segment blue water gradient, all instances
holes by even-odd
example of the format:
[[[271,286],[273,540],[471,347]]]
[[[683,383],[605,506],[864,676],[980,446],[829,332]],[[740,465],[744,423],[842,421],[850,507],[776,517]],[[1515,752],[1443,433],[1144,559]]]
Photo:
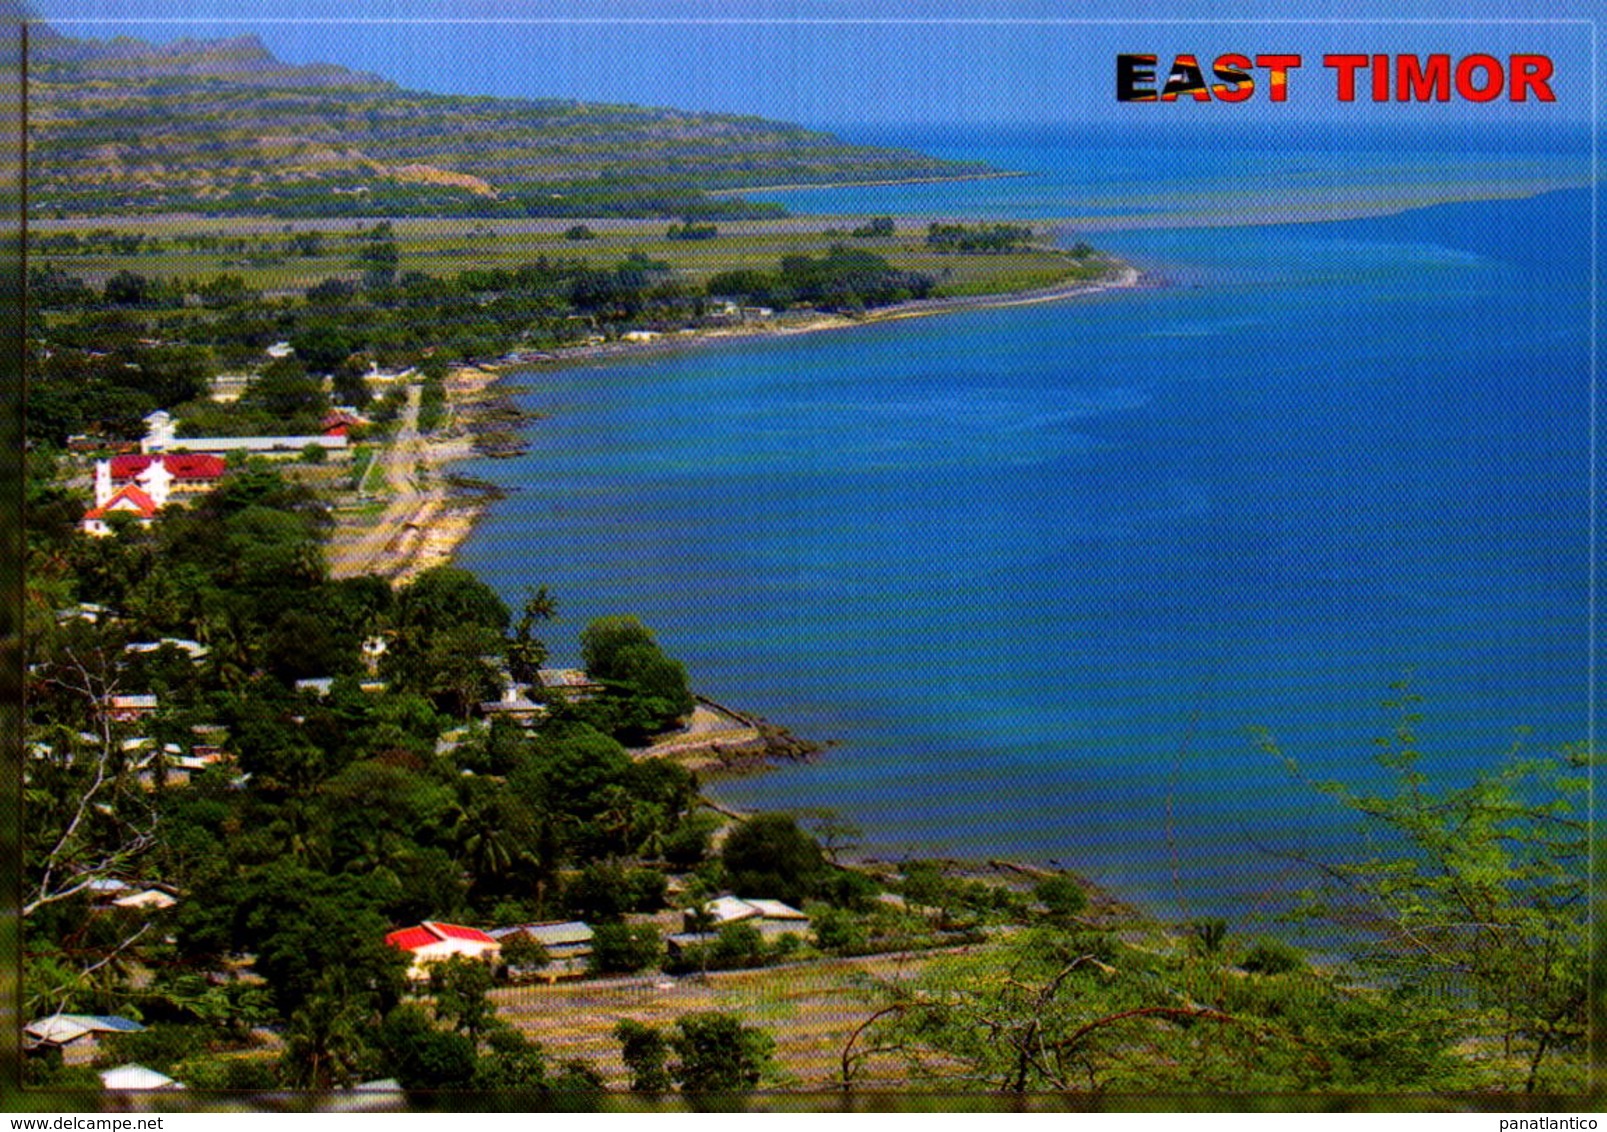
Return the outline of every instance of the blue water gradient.
[[[1407,670],[1425,699],[1422,740],[1429,769],[1455,779],[1494,763],[1524,726],[1535,749],[1585,739],[1588,720],[1590,199],[1582,189],[1518,200],[1450,204],[1377,219],[1297,225],[1105,232],[1098,243],[1165,278],[1162,288],[697,348],[649,360],[522,374],[525,406],[552,415],[531,427],[529,454],[468,469],[511,487],[459,555],[513,600],[524,584],[550,585],[566,619],[551,635],[562,657],[587,618],[612,611],[640,614],[705,692],[838,746],[822,762],[716,786],[714,795],[738,807],[836,806],[866,829],[867,852],[1053,858],[1164,914],[1276,912],[1306,877],[1279,852],[1334,854],[1353,844],[1353,824],[1256,746],[1249,729],[1265,725],[1314,777],[1376,782],[1373,740],[1393,725],[1380,703]]]

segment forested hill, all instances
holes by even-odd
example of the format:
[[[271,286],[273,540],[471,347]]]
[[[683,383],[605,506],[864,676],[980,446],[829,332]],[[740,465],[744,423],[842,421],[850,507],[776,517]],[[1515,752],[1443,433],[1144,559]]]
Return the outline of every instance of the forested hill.
[[[704,196],[706,190],[768,184],[831,183],[976,174],[985,167],[936,159],[912,151],[849,145],[828,134],[753,117],[609,104],[439,95],[407,90],[385,79],[328,64],[297,66],[277,60],[255,36],[156,45],[124,37],[105,41],[69,38],[38,22],[29,25],[30,204],[36,215],[171,212],[286,215],[664,215],[708,217],[756,212],[758,205]]]

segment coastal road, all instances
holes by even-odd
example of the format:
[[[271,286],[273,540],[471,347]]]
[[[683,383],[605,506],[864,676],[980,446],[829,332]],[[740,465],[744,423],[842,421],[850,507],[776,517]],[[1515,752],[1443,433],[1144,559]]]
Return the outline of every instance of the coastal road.
[[[418,479],[424,448],[417,426],[422,387],[414,383],[406,388],[406,398],[395,437],[383,448],[377,459],[391,501],[373,526],[337,531],[330,545],[330,574],[336,579],[371,573],[389,577],[403,565],[402,545],[414,537],[441,502],[439,489],[422,489]]]

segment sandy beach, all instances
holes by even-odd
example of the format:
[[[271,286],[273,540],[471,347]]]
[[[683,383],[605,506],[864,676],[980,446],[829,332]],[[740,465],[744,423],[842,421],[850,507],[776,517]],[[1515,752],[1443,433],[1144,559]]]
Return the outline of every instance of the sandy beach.
[[[446,468],[478,454],[473,431],[477,410],[486,405],[493,385],[509,370],[546,369],[620,358],[650,356],[717,341],[841,330],[891,320],[1067,300],[1140,285],[1144,276],[1130,265],[1118,264],[1114,276],[1015,293],[911,301],[853,316],[813,312],[788,314],[750,323],[666,334],[646,341],[618,341],[546,351],[529,363],[461,365],[444,379],[451,413],[444,428],[422,436],[417,430],[419,387],[411,387],[398,430],[379,458],[390,501],[374,523],[342,525],[331,540],[329,555],[331,576],[340,578],[372,573],[403,585],[428,568],[449,563],[488,504],[487,498],[455,489],[446,478]]]

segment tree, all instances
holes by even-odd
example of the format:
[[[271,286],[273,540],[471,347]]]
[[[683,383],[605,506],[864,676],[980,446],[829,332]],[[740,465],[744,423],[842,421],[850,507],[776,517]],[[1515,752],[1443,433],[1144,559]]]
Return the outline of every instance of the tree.
[[[1400,1051],[1424,1032],[1402,1024],[1408,1014],[1365,997],[1279,977],[1246,989],[1185,959],[1165,957],[1096,933],[1070,933],[1050,927],[1025,932],[1002,945],[935,963],[914,980],[889,980],[874,989],[876,1008],[846,1041],[841,1057],[842,1082],[846,1089],[866,1067],[890,1058],[907,1076],[946,1088],[1020,1094],[1032,1091],[1291,1091],[1324,1087],[1364,1087],[1372,1070],[1401,1065]],[[1335,1056],[1335,1046],[1362,1024],[1392,1036],[1379,1045],[1371,1065],[1355,1074]]]
[[[452,1025],[453,1032],[465,1033],[475,1043],[496,1021],[496,1006],[486,997],[494,982],[493,970],[487,963],[461,955],[452,955],[444,961],[430,964],[430,982],[435,1001],[436,1020]]]
[[[501,938],[501,957],[511,971],[524,972],[534,972],[546,967],[551,961],[549,952],[541,942],[526,932],[520,931]]]
[[[247,287],[243,278],[237,274],[223,273],[200,285],[196,291],[204,306],[210,309],[220,309],[243,306],[258,299],[258,294]]]
[[[385,1063],[401,1085],[408,1089],[465,1089],[473,1084],[478,1066],[478,1057],[474,1042],[463,1034],[446,1032],[436,1029],[420,1006],[414,1003],[404,1003],[389,1011],[379,1029],[377,1042],[384,1054]]]
[[[1071,875],[1059,874],[1039,881],[1034,887],[1034,896],[1047,907],[1051,915],[1062,918],[1074,917],[1086,907],[1087,899],[1082,887]]]
[[[731,885],[739,894],[777,899],[796,904],[816,894],[822,884],[827,867],[819,845],[799,828],[792,818],[782,814],[769,813],[758,815],[740,824],[727,836],[722,851],[722,860]]]
[[[671,1067],[671,1075],[685,1093],[709,1095],[742,1093],[756,1087],[770,1068],[775,1041],[762,1030],[741,1024],[737,1017],[717,1012],[702,1012],[682,1016],[675,1021],[677,1030],[668,1040],[678,1059]]]
[[[509,1026],[492,1029],[486,1040],[486,1049],[480,1053],[474,1072],[473,1085],[477,1093],[544,1089],[546,1085],[545,1059],[542,1047]]]
[[[633,645],[617,650],[612,659],[612,674],[607,678],[618,685],[632,706],[632,722],[644,730],[655,729],[691,712],[695,706],[695,700],[690,690],[688,674],[683,664],[667,656],[655,645]]]
[[[937,919],[941,922],[947,922],[951,917],[951,911],[958,898],[955,884],[944,874],[940,865],[930,861],[910,861],[903,866],[903,894],[910,905],[938,911]]]
[[[791,811],[795,819],[820,845],[828,860],[834,865],[839,864],[839,856],[856,847],[863,837],[863,829],[836,809],[829,807],[805,807]]]
[[[298,357],[309,372],[317,374],[334,374],[355,350],[357,345],[345,330],[336,325],[325,323],[313,323],[290,337],[290,343]]]
[[[653,966],[662,955],[662,945],[657,932],[651,925],[632,926],[621,923],[607,923],[597,926],[594,933],[590,969],[597,974],[632,973]]]
[[[104,288],[105,303],[110,306],[129,307],[138,307],[147,305],[151,298],[153,289],[150,280],[139,274],[125,269],[117,272],[108,279]]]
[[[630,1091],[655,1095],[668,1092],[673,1085],[666,1064],[670,1047],[662,1032],[656,1028],[630,1019],[621,1019],[614,1028],[614,1037],[620,1042],[622,1058],[631,1075]]]
[[[622,651],[635,647],[657,647],[652,633],[633,615],[612,615],[598,618],[590,622],[580,635],[583,663],[588,673],[594,678],[603,680],[614,679],[618,674],[617,659]]]
[[[25,969],[24,999],[34,1013],[58,1012],[95,995],[157,925],[153,917],[140,916],[136,922],[106,920],[103,927],[117,929],[111,935],[84,934],[87,897],[94,883],[128,874],[157,846],[159,814],[146,793],[138,789],[120,747],[124,734],[105,708],[110,696],[121,691],[117,641],[104,639],[80,622],[32,640],[28,692],[35,724],[26,731],[33,751],[23,793],[22,921],[25,930],[36,930],[45,919],[58,916],[72,927],[45,936],[76,935],[72,949],[31,958]]]
[[[360,1069],[369,1053],[363,1035],[370,1027],[370,1013],[358,998],[327,980],[292,1013],[285,1034],[285,1046],[280,1062],[280,1075],[285,1084],[298,1088],[320,1090],[349,1086],[359,1078]]]
[[[816,945],[823,951],[846,955],[858,954],[867,944],[867,935],[861,918],[853,913],[839,908],[826,908],[812,917],[812,924]]]
[[[232,949],[256,952],[255,970],[267,980],[276,1005],[285,1016],[294,1012],[310,995],[329,992],[331,982],[353,996],[370,995],[380,1008],[399,999],[408,962],[406,954],[383,943],[389,924],[369,906],[369,895],[354,877],[336,878],[283,860],[257,871],[235,892],[216,894],[221,904],[226,900],[234,909]]]
[[[1477,1013],[1465,1019],[1471,1036],[1494,1032],[1508,1057],[1521,1060],[1521,1079],[1510,1083],[1527,1091],[1568,1091],[1580,1082],[1589,1027],[1590,942],[1587,929],[1589,890],[1588,794],[1594,754],[1582,746],[1526,758],[1515,748],[1497,768],[1478,774],[1471,786],[1435,790],[1420,767],[1418,696],[1403,682],[1385,706],[1397,716],[1393,733],[1380,741],[1377,762],[1396,779],[1394,793],[1362,793],[1332,781],[1315,787],[1366,819],[1375,848],[1361,861],[1307,861],[1324,880],[1307,904],[1308,914],[1335,921],[1373,941],[1357,955],[1365,971],[1391,985],[1432,984],[1477,1006]],[[1299,778],[1299,765],[1282,755],[1269,735],[1262,744]]]
[[[536,622],[552,621],[557,615],[557,603],[546,586],[535,589],[528,589],[513,636],[508,643],[506,653],[510,674],[516,682],[527,683],[536,680],[539,669],[547,661],[548,653],[547,646],[533,635]]]
[[[496,592],[466,569],[452,566],[437,566],[424,571],[397,593],[395,615],[400,625],[432,633],[467,624],[484,627],[500,635],[506,631],[510,612]]]
[[[691,813],[683,818],[665,839],[662,852],[665,860],[680,868],[696,867],[707,858],[713,834],[723,825],[723,819],[705,809]]]
[[[749,923],[739,922],[720,925],[713,946],[712,962],[719,969],[740,969],[762,966],[766,959],[764,940],[758,929]]]
[[[293,355],[271,361],[247,388],[241,399],[241,407],[257,409],[277,420],[291,424],[310,421],[319,416],[328,408],[320,379],[308,373],[305,364]]]

